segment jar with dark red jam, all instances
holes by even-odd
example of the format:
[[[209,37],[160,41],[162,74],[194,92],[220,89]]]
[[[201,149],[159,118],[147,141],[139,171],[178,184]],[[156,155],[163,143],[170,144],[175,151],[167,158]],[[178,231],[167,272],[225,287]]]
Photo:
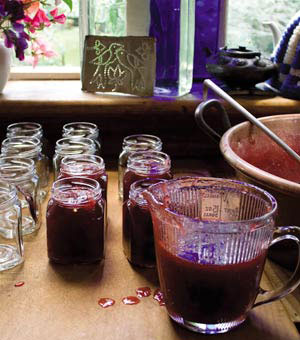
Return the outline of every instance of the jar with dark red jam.
[[[56,180],[52,185],[51,197],[48,203],[46,216],[47,230],[47,243],[49,260],[56,263],[67,264],[81,264],[95,263],[101,261],[104,257],[104,211],[100,185],[96,180],[82,177],[70,177]]]
[[[93,179],[99,182],[102,192],[102,197],[104,201],[105,209],[105,223],[106,225],[107,213],[107,187],[108,177],[105,168],[105,164],[103,159],[99,156],[95,155],[83,154],[77,155],[72,155],[64,157],[61,162],[59,175],[58,178],[63,178],[77,176],[89,178]]]
[[[66,137],[60,139],[56,141],[55,152],[53,159],[54,179],[57,179],[60,169],[61,162],[64,157],[72,155],[87,154],[95,155],[96,151],[96,145],[94,141],[90,138],[76,137]]]
[[[130,263],[137,266],[150,268],[156,265],[153,230],[153,226],[151,217],[147,202],[144,198],[142,194],[148,187],[164,180],[160,179],[147,179],[140,180],[135,182],[130,186],[129,199],[123,203],[123,250],[125,255]]]
[[[118,185],[119,197],[122,201],[123,197],[123,181],[124,173],[126,169],[129,155],[134,152],[143,151],[151,151],[149,150],[162,151],[162,142],[160,138],[156,136],[152,135],[142,134],[132,135],[128,136],[123,139],[122,150],[119,156],[118,165]]]
[[[135,152],[129,155],[127,164],[127,168],[124,174],[123,183],[123,203],[129,198],[130,185],[134,182],[138,180],[149,178],[167,179],[167,180],[172,178],[171,171],[171,161],[169,156],[165,153],[157,151],[138,151],[140,152]]]

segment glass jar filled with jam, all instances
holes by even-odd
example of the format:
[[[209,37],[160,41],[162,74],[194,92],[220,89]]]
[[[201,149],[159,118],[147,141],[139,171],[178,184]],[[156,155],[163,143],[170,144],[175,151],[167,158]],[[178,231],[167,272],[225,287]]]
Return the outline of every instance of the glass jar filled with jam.
[[[95,263],[101,261],[104,257],[104,211],[100,185],[96,180],[82,177],[70,177],[60,179],[54,182],[51,191],[51,197],[48,203],[46,216],[47,232],[47,243],[49,260],[56,263],[69,264]]]
[[[18,136],[20,137],[13,137],[7,138],[2,142],[1,149],[1,156],[6,156],[15,157],[13,156],[28,158],[32,159],[35,163],[36,171],[40,181],[40,188],[41,186],[40,194],[41,198],[45,198],[48,190],[49,174],[49,160],[47,156],[42,152],[42,144],[40,140],[36,137]]]
[[[53,157],[54,179],[57,179],[60,169],[61,162],[63,158],[70,155],[89,154],[95,155],[96,151],[96,145],[94,141],[89,138],[73,137],[68,137],[57,140],[55,148],[55,153]]]
[[[123,181],[124,173],[126,169],[129,154],[133,152],[153,150],[160,151],[162,150],[162,142],[160,138],[153,135],[141,134],[135,134],[137,135],[132,135],[125,137],[123,141],[122,150],[119,156],[118,165],[118,183],[119,197],[122,201],[123,197]]]
[[[22,210],[22,231],[23,235],[29,234],[39,229],[41,222],[41,218],[39,188],[39,179],[36,173],[34,162],[32,159],[13,156],[15,157],[0,157],[0,181],[16,186]],[[10,220],[10,214],[7,214],[7,219]]]
[[[102,197],[104,201],[105,211],[105,226],[107,223],[107,187],[108,177],[105,169],[105,165],[104,160],[99,156],[95,155],[83,154],[78,155],[72,155],[64,157],[61,162],[59,175],[58,178],[63,178],[77,176],[85,177],[94,179],[99,182],[102,192]]]
[[[68,123],[63,126],[62,137],[74,137],[89,138],[93,140],[95,142],[97,150],[97,154],[101,155],[101,142],[99,130],[98,126],[96,124],[88,122],[70,122],[72,123]]]
[[[127,167],[124,174],[123,183],[123,202],[127,200],[129,196],[130,185],[135,181],[147,178],[156,178],[167,179],[167,180],[172,178],[171,169],[171,161],[169,156],[165,153],[157,151],[139,151],[130,154],[128,158]]]
[[[152,221],[147,201],[144,198],[142,194],[149,186],[165,180],[161,179],[151,179],[148,178],[134,182],[130,187],[129,199],[123,203],[123,251],[129,262],[137,266],[150,268],[155,266],[156,262]]]

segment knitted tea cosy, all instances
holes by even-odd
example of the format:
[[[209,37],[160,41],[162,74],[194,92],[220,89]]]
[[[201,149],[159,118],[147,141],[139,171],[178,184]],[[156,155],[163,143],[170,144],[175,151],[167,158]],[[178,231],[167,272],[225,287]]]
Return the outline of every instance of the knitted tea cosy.
[[[270,80],[270,84],[274,87],[279,90],[280,94],[285,97],[296,99],[300,99],[300,10],[292,19],[285,30],[278,44],[273,53],[272,58],[273,62],[277,64],[279,69],[278,75]]]

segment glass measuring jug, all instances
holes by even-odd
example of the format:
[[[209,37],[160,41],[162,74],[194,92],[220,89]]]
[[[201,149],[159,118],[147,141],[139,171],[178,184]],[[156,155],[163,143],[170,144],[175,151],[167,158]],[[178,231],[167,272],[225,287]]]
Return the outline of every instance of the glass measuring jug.
[[[242,323],[252,308],[284,297],[298,286],[300,281],[300,268],[299,263],[293,275],[284,287],[271,291],[265,291],[259,287],[268,248],[273,244],[286,239],[292,239],[297,243],[300,253],[300,242],[298,238],[288,234],[294,227],[275,227],[274,218],[277,208],[276,200],[268,193],[254,186],[233,180],[197,177],[199,178],[184,178],[156,184],[148,188],[143,194],[148,202],[153,221],[157,263],[161,288],[163,292],[168,312],[173,320],[191,330],[202,333],[211,334],[226,332]]]

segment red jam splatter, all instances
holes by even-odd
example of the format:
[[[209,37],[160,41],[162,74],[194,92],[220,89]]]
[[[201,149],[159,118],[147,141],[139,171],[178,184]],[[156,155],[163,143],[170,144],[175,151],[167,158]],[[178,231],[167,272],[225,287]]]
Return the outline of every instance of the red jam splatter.
[[[154,300],[155,298],[156,302],[157,300],[160,306],[165,306],[165,302],[164,300],[163,293],[159,290],[161,289],[156,289],[154,293],[153,298]]]
[[[113,306],[115,304],[115,300],[108,298],[101,298],[100,300],[99,298],[98,304],[103,308],[107,308]]]
[[[23,281],[22,281],[15,283],[14,287],[15,286],[16,287],[20,287],[24,285],[26,283]]]
[[[128,305],[134,305],[139,303],[140,301],[140,299],[134,296],[126,296],[128,297],[124,297],[122,300],[123,304]]]
[[[136,289],[136,293],[139,298],[143,297],[147,297],[151,295],[151,289],[148,287],[141,287]]]

